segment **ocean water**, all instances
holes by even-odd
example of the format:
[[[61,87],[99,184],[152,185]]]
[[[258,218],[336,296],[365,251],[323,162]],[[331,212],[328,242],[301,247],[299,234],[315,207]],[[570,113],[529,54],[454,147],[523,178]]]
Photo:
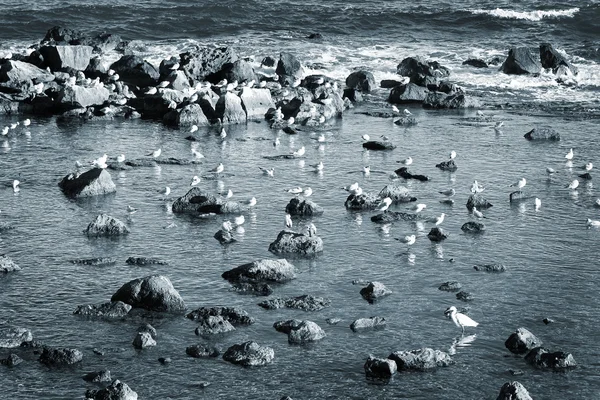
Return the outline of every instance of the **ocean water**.
[[[78,202],[64,198],[56,183],[74,169],[75,160],[90,161],[105,153],[136,159],[159,147],[165,157],[191,158],[188,133],[147,120],[74,123],[34,116],[28,129],[19,128],[0,141],[0,221],[15,227],[0,234],[0,248],[22,267],[22,271],[0,277],[0,322],[31,328],[35,338],[51,346],[77,347],[85,353],[83,362],[68,368],[47,370],[30,352],[18,352],[27,362],[0,372],[1,395],[12,399],[80,399],[91,385],[80,378],[85,373],[105,368],[145,399],[250,398],[339,399],[495,399],[504,381],[520,380],[535,399],[597,398],[600,372],[598,270],[600,230],[586,228],[586,218],[600,219],[595,180],[583,181],[576,192],[564,188],[589,160],[599,166],[599,2],[401,2],[220,2],[188,1],[114,2],[109,6],[92,2],[44,1],[23,5],[0,1],[0,50],[23,52],[56,24],[91,32],[108,31],[139,42],[139,53],[155,64],[194,45],[233,45],[239,54],[259,62],[264,56],[290,50],[309,67],[309,73],[322,73],[342,81],[355,67],[367,67],[378,80],[392,78],[397,64],[406,56],[423,55],[451,68],[451,79],[482,100],[485,119],[474,111],[435,111],[409,107],[420,124],[407,128],[394,125],[392,120],[361,115],[365,109],[388,109],[387,91],[379,90],[338,119],[295,136],[269,129],[266,122],[227,127],[228,137],[222,142],[216,129],[200,129],[198,150],[206,156],[201,165],[110,171],[118,193]],[[126,281],[159,272],[169,277],[190,308],[223,305],[244,307],[258,322],[207,342],[222,348],[251,339],[275,349],[275,363],[261,368],[241,368],[218,359],[200,360],[186,356],[185,347],[203,341],[194,334],[195,324],[185,318],[142,315],[115,321],[81,319],[71,314],[77,305],[103,303]],[[316,258],[291,258],[298,271],[298,279],[277,288],[273,296],[317,295],[331,298],[332,306],[314,314],[295,310],[267,311],[255,305],[265,298],[238,294],[221,277],[222,272],[255,259],[275,257],[266,249],[283,227],[289,187],[312,187],[314,201],[325,208],[323,216],[295,221],[299,228],[313,221],[326,247]],[[431,223],[378,225],[369,220],[376,212],[350,212],[343,208],[347,193],[339,188],[358,181],[365,191],[376,192],[391,182],[390,173],[409,155],[415,160],[410,170],[433,178],[427,183],[399,181],[428,208],[423,212],[431,218],[445,212],[448,239],[438,245],[426,239]],[[187,192],[192,176],[205,174],[222,161],[230,177],[200,183],[213,192],[234,191],[233,200],[258,200],[235,244],[224,248],[212,237],[225,218],[202,219],[172,214],[169,203]],[[469,57],[505,56],[510,45],[536,46],[548,41],[567,54],[580,71],[575,86],[559,86],[549,74],[533,77],[506,76],[495,69],[478,70],[460,65]],[[428,373],[400,373],[386,385],[365,380],[363,365],[369,354],[384,358],[393,351],[423,348],[454,349],[455,365]],[[564,374],[535,370],[504,348],[504,341],[517,327],[527,327],[550,349],[571,352],[580,366]],[[327,338],[310,346],[292,346],[272,326],[274,322],[293,318],[314,320],[326,331]],[[475,178],[487,188],[483,194],[494,206],[484,212],[487,231],[478,237],[464,234],[459,227],[473,218],[464,206]],[[120,240],[90,239],[81,232],[102,211],[126,221],[132,233]],[[466,330],[472,342],[456,346],[462,332],[442,314],[450,306],[465,307],[480,326]],[[381,281],[394,293],[374,305],[363,300],[352,280]],[[130,344],[140,323],[149,322],[158,329],[157,347],[138,351]],[[354,333],[347,327],[354,319],[376,315],[386,317],[389,326],[383,331]],[[528,193],[543,200],[537,212],[531,199],[514,206],[509,203],[510,184],[526,176]],[[539,126],[556,128],[563,140],[553,143],[529,143],[522,134]],[[361,136],[367,132],[373,139],[386,134],[398,147],[392,152],[363,151]],[[447,280],[458,280],[475,299],[465,304],[437,287]],[[137,254],[169,261],[168,266],[128,267],[124,259]],[[73,265],[70,259],[114,256],[117,265],[98,267]],[[303,146],[307,149],[305,160],[268,161],[265,156],[288,153]],[[473,271],[473,264],[505,263],[508,272],[496,275]],[[434,165],[446,159],[450,150],[458,152],[456,173],[441,172]],[[452,187],[456,189],[455,206],[441,205],[439,191]],[[410,249],[393,238],[415,233],[418,239]],[[275,167],[275,178],[264,177],[258,167]],[[0,127],[25,117],[1,116]],[[14,195],[9,183],[19,178],[22,190]],[[547,165],[560,171],[550,180],[545,174]],[[566,165],[564,156],[573,147],[574,163]],[[174,190],[167,200],[159,193],[166,185]],[[318,175],[311,166],[323,160],[324,172]],[[169,356],[174,362],[163,367],[156,359]],[[312,32],[321,32],[323,40],[305,39]],[[327,325],[328,317],[342,318],[338,325]],[[140,208],[128,218],[125,206]],[[371,165],[371,176],[361,174],[364,165]],[[105,356],[94,355],[93,348],[105,349]],[[505,122],[500,132],[493,129],[497,121]],[[544,317],[555,319],[555,324],[543,325]],[[281,146],[273,148],[274,137],[281,137]],[[521,370],[524,375],[512,376],[508,370]],[[401,204],[392,210],[409,211]],[[201,380],[212,384],[200,389]],[[325,143],[314,140],[322,133]]]

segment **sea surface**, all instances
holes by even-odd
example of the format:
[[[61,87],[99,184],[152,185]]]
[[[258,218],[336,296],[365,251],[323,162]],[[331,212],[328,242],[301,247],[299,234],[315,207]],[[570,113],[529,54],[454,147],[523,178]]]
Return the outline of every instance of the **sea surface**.
[[[23,270],[0,277],[0,323],[30,328],[36,339],[51,346],[81,348],[85,359],[75,366],[49,370],[29,352],[19,352],[26,362],[14,368],[0,367],[1,399],[81,399],[88,388],[100,388],[81,379],[85,373],[105,368],[138,393],[140,399],[277,399],[287,394],[294,399],[495,399],[504,381],[519,380],[535,399],[597,399],[600,392],[600,297],[597,292],[600,263],[600,230],[586,228],[586,218],[600,219],[595,168],[574,192],[564,187],[584,171],[581,167],[589,161],[600,167],[600,3],[596,1],[549,2],[545,1],[345,1],[292,3],[280,1],[113,1],[109,6],[90,1],[38,1],[26,5],[0,0],[0,51],[24,52],[55,24],[92,33],[107,31],[135,41],[136,51],[155,64],[194,46],[231,46],[258,66],[263,57],[290,50],[307,66],[307,73],[321,73],[341,81],[358,66],[372,71],[377,81],[394,78],[397,64],[407,56],[422,55],[452,69],[451,80],[482,101],[481,111],[439,111],[408,107],[419,123],[411,127],[396,126],[391,118],[365,117],[364,110],[389,110],[386,90],[378,90],[340,118],[293,136],[269,128],[266,122],[226,127],[227,139],[219,139],[219,128],[200,128],[198,150],[206,156],[202,164],[110,171],[118,193],[75,202],[63,196],[56,183],[75,168],[75,160],[87,163],[103,154],[137,159],[160,147],[163,157],[192,158],[188,133],[147,120],[78,123],[31,116],[31,127],[19,127],[0,140],[0,221],[15,228],[0,233],[0,250],[19,264]],[[274,258],[267,248],[284,226],[285,207],[292,196],[286,190],[295,186],[312,187],[312,199],[326,210],[321,217],[293,220],[298,230],[313,221],[324,242],[324,251],[315,258],[290,258],[299,273],[297,279],[275,289],[274,297],[308,294],[330,298],[332,307],[313,313],[287,309],[267,311],[256,305],[265,298],[238,294],[221,277],[222,272],[259,258]],[[154,273],[168,276],[191,310],[203,306],[240,306],[258,320],[255,324],[207,341],[194,335],[195,324],[186,318],[140,314],[121,320],[90,320],[71,315],[78,305],[104,303],[123,283]],[[410,171],[431,176],[429,183],[397,181],[428,207],[422,212],[431,218],[446,213],[442,227],[450,237],[437,245],[426,237],[433,224],[401,222],[381,226],[370,221],[375,212],[348,212],[343,205],[348,194],[340,188],[358,182],[365,191],[377,193],[393,181],[391,174],[408,155],[415,159]],[[235,243],[224,248],[212,237],[226,217],[200,218],[172,214],[170,203],[187,192],[193,175],[203,175],[222,162],[228,175],[220,179],[203,179],[200,186],[217,194],[233,190],[232,200],[258,199]],[[558,84],[550,72],[536,77],[508,76],[494,67],[483,70],[461,65],[468,58],[505,57],[510,46],[536,46],[550,41],[580,69],[571,85]],[[391,352],[429,347],[454,353],[455,365],[426,373],[399,373],[387,384],[366,380],[363,365],[368,356],[387,357]],[[504,348],[504,341],[520,326],[533,331],[548,349],[572,353],[579,367],[564,373],[536,370]],[[217,359],[197,360],[185,355],[185,347],[201,342],[225,348],[251,339],[275,349],[275,362],[261,368],[242,368]],[[324,329],[328,337],[310,346],[293,346],[271,326],[274,322],[293,318],[313,320]],[[494,206],[484,211],[486,232],[478,237],[461,232],[462,223],[474,220],[465,206],[474,179],[486,186],[483,194]],[[102,211],[127,222],[132,233],[123,239],[87,238],[81,231]],[[394,293],[373,305],[362,300],[354,280],[381,281]],[[157,347],[137,351],[131,344],[139,324],[149,322],[158,329]],[[465,309],[480,325],[464,334],[443,314],[450,305]],[[354,334],[348,327],[354,319],[378,315],[389,321],[386,330]],[[551,127],[561,134],[561,142],[529,143],[522,136],[534,127]],[[364,151],[361,135],[386,136],[399,147],[390,152]],[[475,299],[466,304],[437,288],[442,282],[457,280]],[[509,204],[510,185],[525,176],[531,200]],[[71,259],[114,256],[118,264],[98,267],[72,264]],[[127,266],[128,256],[146,256],[168,261],[168,265]],[[306,158],[270,162],[265,156],[289,153],[305,145]],[[434,165],[447,159],[451,149],[457,151],[457,172],[441,172]],[[474,264],[503,263],[508,270],[500,275],[474,271]],[[455,188],[455,206],[441,205],[439,190]],[[394,239],[416,233],[417,241],[411,248]],[[1,116],[1,128],[26,116]],[[265,177],[257,167],[275,168],[275,178]],[[12,179],[21,180],[21,191],[13,194]],[[568,164],[563,156],[572,148],[576,157]],[[324,38],[310,41],[306,36],[317,31]],[[166,200],[160,192],[168,185],[173,190]],[[160,365],[158,357],[171,357],[172,364]],[[321,161],[325,167],[321,174],[311,166]],[[409,206],[397,205],[391,210],[411,212]],[[536,211],[532,197],[541,198],[542,206]],[[340,318],[338,325],[327,325],[326,318]],[[369,177],[361,172],[366,164],[372,168]],[[549,179],[545,167],[559,171]],[[126,205],[140,209],[129,216]],[[547,317],[556,321],[546,326],[541,320]],[[103,357],[92,352],[94,348],[105,350]],[[107,63],[120,55],[108,54]]]

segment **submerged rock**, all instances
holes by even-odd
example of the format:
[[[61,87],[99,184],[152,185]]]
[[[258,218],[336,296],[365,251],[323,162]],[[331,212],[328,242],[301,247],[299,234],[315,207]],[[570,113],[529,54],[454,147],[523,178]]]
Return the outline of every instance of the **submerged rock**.
[[[409,222],[426,219],[425,217],[418,214],[401,212],[397,212],[386,210],[384,212],[371,217],[371,221],[377,223],[388,223],[398,221],[411,221]]]
[[[515,332],[511,334],[505,342],[505,347],[513,353],[518,354],[524,354],[535,348],[540,346],[543,344],[541,340],[535,336],[535,335],[525,328],[518,328]]]
[[[91,316],[96,317],[115,318],[119,318],[123,317],[128,314],[132,307],[131,305],[124,303],[120,301],[114,302],[109,302],[96,305],[81,305],[77,307],[73,314],[78,315]]]
[[[173,213],[198,213],[202,214],[209,213],[222,214],[233,213],[240,214],[244,209],[238,202],[226,201],[220,197],[215,196],[198,187],[193,187],[183,196],[175,200],[172,206]]]
[[[261,346],[252,340],[241,344],[230,346],[223,355],[224,360],[232,363],[247,366],[260,366],[268,364],[272,362],[274,358],[274,351],[271,347]]]
[[[331,301],[326,298],[309,295],[303,295],[298,297],[280,298],[270,299],[260,302],[258,305],[266,309],[277,309],[285,307],[285,308],[300,309],[306,311],[319,311],[330,305]]]
[[[353,210],[370,210],[376,208],[380,204],[381,200],[378,196],[370,193],[364,193],[359,195],[350,194],[347,198],[344,205],[345,205],[346,209]]]
[[[321,237],[298,233],[286,230],[282,230],[278,235],[275,241],[269,245],[269,251],[276,253],[292,253],[306,255],[313,255],[319,252],[323,251],[323,242]]]
[[[469,221],[461,226],[461,230],[464,232],[469,233],[477,233],[485,231],[485,225],[482,223],[473,221]]]
[[[0,359],[0,365],[4,365],[10,367],[16,366],[17,365],[23,362],[23,359],[21,358],[17,355],[13,353],[10,353],[6,359]]]
[[[83,379],[86,381],[95,383],[104,382],[111,382],[111,375],[110,371],[105,369],[106,370],[102,370],[89,373],[83,376]]]
[[[370,150],[392,150],[396,148],[396,147],[393,143],[386,141],[367,141],[362,144],[363,148]]]
[[[79,349],[63,348],[56,348],[44,347],[41,355],[40,356],[39,361],[44,364],[49,366],[68,365],[76,363],[82,361],[83,357],[83,353]]]
[[[277,331],[288,334],[288,339],[289,343],[298,344],[303,344],[316,341],[323,339],[326,335],[320,326],[314,322],[306,320],[294,320],[280,321],[274,323],[273,326]]]
[[[352,323],[350,326],[350,329],[355,332],[371,330],[377,330],[384,329],[387,324],[385,318],[381,317],[374,316],[369,318],[361,318],[354,321]]]
[[[450,171],[452,172],[457,170],[458,169],[454,160],[450,160],[446,161],[436,164],[436,167],[444,171]]]
[[[468,65],[472,66],[476,68],[488,68],[488,64],[483,60],[479,59],[467,59],[461,64],[464,65]]]
[[[143,266],[150,265],[168,265],[168,263],[164,261],[157,259],[145,257],[128,257],[126,261],[125,260],[126,264],[131,265]]]
[[[430,92],[425,99],[423,103],[423,108],[438,109],[453,109],[476,108],[480,107],[482,105],[477,98],[467,96],[467,95],[461,92],[452,93],[448,94],[440,92]]]
[[[473,295],[469,292],[463,291],[461,291],[456,294],[457,301],[458,300],[462,300],[460,301],[468,302],[474,300],[474,299]]]
[[[221,229],[215,233],[213,237],[222,245],[226,245],[237,241],[233,236],[232,232],[227,230]]]
[[[392,293],[392,291],[386,288],[385,285],[379,282],[370,282],[368,285],[360,290],[360,293],[363,298],[369,302],[372,303]]]
[[[437,227],[433,227],[430,231],[427,236],[431,241],[436,242],[440,242],[446,239],[449,236],[442,230],[444,229]]]
[[[220,352],[217,348],[205,346],[201,344],[196,344],[186,348],[186,354],[192,357],[197,358],[212,358],[220,356]]]
[[[284,283],[296,278],[295,269],[294,265],[290,263],[285,259],[279,259],[275,260],[267,259],[262,259],[245,264],[239,266],[223,273],[222,277],[232,283],[247,282],[253,283],[266,282]]]
[[[230,323],[235,326],[246,325],[250,325],[255,322],[254,318],[250,317],[246,311],[236,307],[202,307],[187,314],[186,317],[195,321],[200,321],[208,318],[211,316],[221,316]]]
[[[509,202],[512,203],[520,202],[521,201],[530,199],[534,197],[526,192],[517,190],[519,191],[510,192],[509,197]]]
[[[94,221],[93,220],[83,232],[89,236],[120,236],[128,234],[129,230],[125,224],[121,221],[117,219],[106,214],[99,214]]]
[[[0,348],[13,348],[20,347],[23,342],[30,342],[33,340],[33,336],[30,330],[24,328],[16,327],[2,327],[0,330]]]
[[[476,271],[480,271],[494,273],[506,272],[506,267],[502,264],[483,264],[481,265],[475,265],[474,268]]]
[[[421,86],[427,86],[428,83],[435,82],[440,79],[448,77],[450,74],[450,70],[440,64],[436,61],[427,61],[421,57],[408,57],[403,59],[397,67],[397,74],[409,77],[411,82]]]
[[[438,289],[442,291],[452,292],[456,292],[460,290],[462,286],[459,282],[455,281],[448,281],[441,284]]]
[[[496,400],[532,400],[532,399],[525,387],[520,383],[516,381],[504,383]]]
[[[559,141],[560,139],[560,134],[552,128],[545,128],[535,128],[525,134],[524,137],[528,140],[538,140]]]
[[[455,363],[448,354],[442,351],[429,348],[421,348],[421,349],[409,351],[397,351],[389,355],[388,358],[395,361],[396,364],[399,371],[407,370],[424,371],[439,367],[445,367]]]
[[[138,396],[136,392],[131,389],[127,384],[123,383],[118,380],[114,380],[110,385],[103,389],[99,390],[91,389],[86,391],[85,395],[86,399],[99,400],[137,400]]]
[[[540,347],[536,347],[529,352],[525,357],[525,361],[539,368],[544,369],[565,370],[563,369],[573,368],[578,366],[571,353],[560,352],[554,352],[552,353],[547,349]]]
[[[97,168],[93,168],[81,174],[70,174],[63,178],[59,184],[59,186],[66,196],[76,198],[87,197],[106,194],[116,192],[116,187],[110,175],[106,169]]]
[[[21,270],[21,268],[8,256],[4,254],[0,254],[0,273],[5,273],[17,271]]]
[[[74,264],[83,265],[93,266],[108,265],[114,264],[118,261],[114,258],[110,257],[96,257],[98,258],[82,259],[78,259],[72,260],[70,261]]]
[[[227,320],[222,316],[209,316],[199,320],[199,326],[195,330],[195,334],[199,336],[208,335],[212,335],[216,334],[229,332],[235,330],[234,326]]]
[[[142,278],[135,279],[125,284],[112,296],[111,301],[120,301],[129,304],[135,308],[141,308],[152,311],[165,312],[181,312],[185,310],[185,303],[170,281],[166,276],[158,275],[152,275]]]
[[[414,179],[420,181],[427,181],[431,179],[428,176],[416,174],[411,174],[413,173],[409,172],[407,167],[402,167],[394,171],[396,175],[403,178],[404,179]]]
[[[366,361],[364,365],[365,375],[369,378],[388,379],[392,377],[397,371],[397,367],[396,363],[392,360],[388,358],[377,358],[370,356]]]

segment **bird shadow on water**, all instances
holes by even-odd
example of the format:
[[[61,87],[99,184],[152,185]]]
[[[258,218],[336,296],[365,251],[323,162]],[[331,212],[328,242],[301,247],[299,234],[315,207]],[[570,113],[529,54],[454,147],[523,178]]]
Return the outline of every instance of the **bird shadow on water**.
[[[470,335],[466,336],[463,335],[455,337],[452,344],[449,348],[448,354],[452,355],[456,354],[457,350],[457,348],[461,348],[470,347],[472,344],[476,339],[477,335],[475,334]]]

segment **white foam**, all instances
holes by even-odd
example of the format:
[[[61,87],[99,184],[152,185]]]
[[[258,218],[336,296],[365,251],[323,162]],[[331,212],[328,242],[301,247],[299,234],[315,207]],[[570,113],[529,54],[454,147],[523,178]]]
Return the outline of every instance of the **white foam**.
[[[474,14],[485,14],[506,19],[511,19],[535,21],[539,21],[543,19],[548,19],[566,17],[571,18],[581,10],[578,8],[573,8],[561,10],[546,10],[524,11],[521,12],[512,10],[507,10],[499,8],[491,10],[485,10],[481,9],[467,10]]]

